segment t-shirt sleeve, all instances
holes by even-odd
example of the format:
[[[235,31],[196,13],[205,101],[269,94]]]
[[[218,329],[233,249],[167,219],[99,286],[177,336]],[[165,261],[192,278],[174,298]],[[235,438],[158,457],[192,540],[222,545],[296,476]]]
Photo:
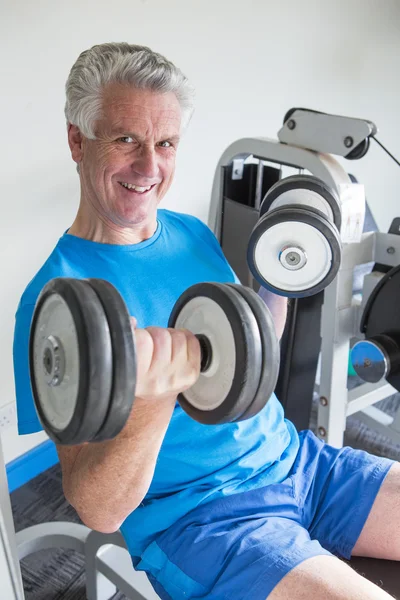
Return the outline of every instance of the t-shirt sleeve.
[[[14,332],[13,349],[14,378],[16,398],[18,432],[20,435],[33,433],[44,430],[38,418],[34,403],[30,382],[29,357],[29,337],[31,321],[33,314],[34,308],[33,304],[19,306],[16,315]]]
[[[217,238],[211,229],[204,223],[199,219],[193,216],[192,218],[196,224],[197,231],[199,235],[203,238],[206,243],[209,244],[225,263],[231,272],[234,278],[234,282],[240,284],[241,282],[232,268],[224,254],[220,244]]]

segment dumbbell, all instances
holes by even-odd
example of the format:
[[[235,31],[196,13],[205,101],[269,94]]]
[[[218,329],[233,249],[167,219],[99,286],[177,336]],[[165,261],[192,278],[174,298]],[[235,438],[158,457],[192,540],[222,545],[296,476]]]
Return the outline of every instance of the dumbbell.
[[[113,439],[123,428],[131,412],[135,395],[137,368],[135,337],[126,305],[116,288],[104,279],[54,278],[44,286],[35,305],[29,340],[29,361],[32,393],[38,417],[49,437],[58,444],[69,445]],[[249,419],[263,409],[274,390],[278,376],[280,353],[272,316],[261,298],[251,289],[239,285],[207,282],[192,285],[178,298],[170,315],[168,326],[191,331],[199,341],[201,353],[200,375],[194,385],[177,397],[180,406],[191,418],[205,425],[215,425]]]
[[[248,266],[254,277],[262,286],[278,295],[299,298],[314,295],[326,288],[335,277],[339,269],[341,260],[341,243],[340,236],[341,218],[340,203],[335,191],[317,177],[305,175],[294,175],[281,180],[272,186],[262,201],[259,219],[252,231],[248,244],[247,255]]]

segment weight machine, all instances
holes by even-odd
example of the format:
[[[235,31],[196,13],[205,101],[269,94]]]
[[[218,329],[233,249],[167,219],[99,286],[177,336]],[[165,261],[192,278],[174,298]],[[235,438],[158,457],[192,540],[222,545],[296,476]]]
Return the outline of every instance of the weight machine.
[[[313,394],[317,390],[319,397],[317,431],[319,437],[334,446],[342,447],[347,416],[357,413],[357,418],[400,444],[400,415],[391,418],[373,405],[396,392],[400,386],[397,375],[398,364],[397,333],[400,329],[400,317],[394,314],[395,298],[388,299],[388,286],[375,287],[383,277],[392,279],[391,292],[400,291],[398,274],[393,270],[400,262],[400,219],[395,219],[388,233],[363,231],[366,204],[362,186],[355,181],[331,154],[354,160],[364,157],[377,133],[377,127],[369,121],[336,116],[303,109],[292,109],[286,114],[282,128],[278,132],[278,141],[266,138],[246,138],[236,141],[224,151],[217,166],[213,184],[208,224],[216,235],[228,260],[245,286],[260,287],[248,266],[248,241],[258,223],[263,200],[277,183],[296,173],[308,173],[320,179],[338,195],[341,215],[341,255],[339,265],[333,259],[329,268],[337,270],[336,276],[324,290],[312,295],[295,296],[290,300],[286,327],[281,344],[281,368],[276,391],[288,417],[301,429],[308,428]],[[363,314],[369,298],[375,301],[377,291],[381,302],[383,292],[391,314],[394,339],[389,342],[390,348],[383,348],[379,340],[356,344],[351,356],[355,367],[365,383],[352,390],[348,391],[348,369],[351,340],[365,340],[388,329],[389,324],[373,310],[373,323]],[[370,265],[371,272],[365,274],[361,297],[353,294],[354,271],[361,265]],[[274,259],[272,250],[264,259],[266,263]],[[291,236],[291,224],[287,222],[288,240]],[[320,381],[317,385],[318,366],[320,366]]]
[[[257,289],[259,285],[252,275],[247,262],[248,240],[259,220],[262,201],[270,189],[289,174],[306,172],[320,179],[340,197],[341,228],[341,247],[340,264],[334,259],[330,267],[338,271],[323,292],[291,298],[286,328],[281,344],[282,365],[276,391],[288,415],[299,428],[308,426],[312,395],[316,388],[320,398],[318,413],[318,435],[331,444],[341,447],[347,415],[357,413],[359,418],[400,442],[400,417],[389,418],[372,405],[395,392],[400,386],[398,373],[400,317],[393,308],[386,318],[381,318],[382,309],[399,290],[400,219],[395,219],[389,233],[362,233],[365,205],[360,189],[332,155],[337,155],[354,160],[364,157],[377,131],[373,123],[359,119],[352,119],[301,109],[293,109],[286,115],[277,141],[265,138],[247,138],[236,141],[225,150],[216,168],[210,205],[209,224],[219,240],[225,254],[243,284]],[[61,546],[74,549],[85,555],[88,600],[107,600],[119,589],[133,600],[153,600],[157,597],[144,574],[135,572],[120,533],[102,534],[73,523],[46,523],[26,529],[15,535],[3,457],[0,443],[0,569],[3,597],[7,600],[24,600],[19,561],[29,554],[42,549]],[[368,559],[351,559],[350,564],[392,594],[399,592],[398,563]],[[358,337],[352,353],[353,364],[365,381],[358,389],[347,391],[347,377],[350,340]],[[374,263],[371,273],[365,274],[361,299],[353,295],[353,271],[357,265]],[[315,385],[319,357],[321,367],[320,384]],[[292,250],[284,255],[289,260],[298,260]]]

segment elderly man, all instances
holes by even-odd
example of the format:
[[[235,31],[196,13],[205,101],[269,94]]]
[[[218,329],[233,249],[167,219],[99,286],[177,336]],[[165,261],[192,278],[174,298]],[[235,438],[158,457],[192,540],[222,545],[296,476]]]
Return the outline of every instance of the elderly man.
[[[212,426],[196,423],[176,404],[176,394],[193,384],[198,374],[199,346],[192,333],[166,329],[169,314],[177,298],[191,285],[200,281],[235,282],[235,277],[211,231],[195,217],[158,208],[172,182],[178,145],[193,110],[193,92],[185,76],[169,60],[145,47],[123,44],[102,44],[83,52],[72,68],[66,87],[66,114],[71,155],[78,167],[82,195],[75,219],[23,293],[16,316],[14,357],[19,433],[28,434],[41,430],[31,395],[28,362],[28,336],[34,304],[44,284],[53,277],[102,278],[117,286],[137,324],[140,384],[127,426],[113,441],[58,448],[65,495],[87,526],[106,533],[121,529],[136,569],[145,570],[155,590],[163,600],[188,598],[269,600],[304,598],[383,600],[390,596],[354,572],[339,557],[359,555],[400,560],[400,465],[350,448],[335,449],[321,442],[309,431],[299,433],[284,417],[282,407],[274,395],[259,414],[244,422]],[[274,316],[278,336],[282,334],[286,313],[285,299],[260,291]]]

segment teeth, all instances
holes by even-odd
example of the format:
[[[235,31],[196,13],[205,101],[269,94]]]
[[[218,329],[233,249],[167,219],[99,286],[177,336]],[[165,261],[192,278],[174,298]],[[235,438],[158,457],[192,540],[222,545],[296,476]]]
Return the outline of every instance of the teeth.
[[[128,189],[129,189],[142,193],[149,190],[152,187],[150,186],[146,187],[136,186],[132,184],[126,183],[121,183],[122,186]]]

